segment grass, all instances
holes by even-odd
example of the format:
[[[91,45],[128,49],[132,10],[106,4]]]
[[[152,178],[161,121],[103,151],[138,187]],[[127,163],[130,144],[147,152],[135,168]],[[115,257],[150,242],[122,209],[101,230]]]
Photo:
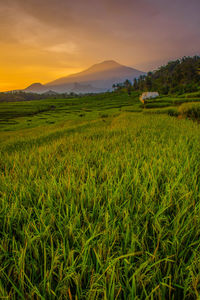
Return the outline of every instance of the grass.
[[[56,109],[48,112],[47,120],[55,119],[55,124],[48,125],[43,119],[34,122],[35,115],[18,117],[19,127],[14,127],[15,131],[7,131],[8,127],[1,131],[0,161],[1,176],[0,182],[0,297],[10,299],[158,299],[198,299],[200,291],[200,217],[199,213],[200,179],[199,163],[200,159],[199,125],[189,120],[181,120],[162,114],[144,114],[133,112],[138,107],[136,101],[131,107],[131,100],[118,95],[112,105],[107,98],[103,103],[99,103],[98,98],[89,98],[87,103],[73,105],[73,113],[64,114],[71,106],[61,101],[62,106],[55,103]],[[80,117],[74,110],[79,110],[83,104],[85,116]],[[26,120],[32,121],[34,127],[30,128],[26,124]],[[62,118],[56,117],[60,109]]]

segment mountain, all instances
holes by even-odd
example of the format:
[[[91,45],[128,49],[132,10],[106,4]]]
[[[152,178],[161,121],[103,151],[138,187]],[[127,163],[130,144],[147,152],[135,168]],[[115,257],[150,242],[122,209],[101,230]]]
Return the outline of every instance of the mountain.
[[[86,85],[78,83],[79,82],[75,82],[74,85],[74,86],[71,91],[75,93],[94,93],[103,92],[103,89],[97,88],[96,88],[89,84]]]
[[[96,93],[107,91],[112,89],[112,84],[122,82],[128,79],[132,81],[135,78],[137,78],[145,73],[130,67],[124,66],[112,60],[108,60],[98,64],[96,64],[85,70],[81,72],[64,77],[55,80],[44,85],[38,83],[34,83],[23,91],[41,93],[46,92],[49,90],[59,93],[70,92],[83,93],[87,93],[91,92]]]
[[[27,92],[42,93],[47,92],[48,90],[45,86],[40,83],[34,83],[32,84],[28,87],[23,90],[23,91]]]

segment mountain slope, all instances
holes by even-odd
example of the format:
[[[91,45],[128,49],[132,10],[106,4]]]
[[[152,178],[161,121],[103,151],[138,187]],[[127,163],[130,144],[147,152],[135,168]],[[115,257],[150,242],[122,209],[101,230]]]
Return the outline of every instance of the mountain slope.
[[[127,79],[132,80],[146,73],[140,71],[133,68],[127,67],[120,64],[112,60],[109,61],[105,61],[101,63],[96,64],[85,70],[81,72],[64,77],[55,80],[39,87],[38,84],[34,84],[24,90],[39,92],[40,88],[42,93],[46,91],[51,90],[60,93],[65,92],[69,92],[74,91],[83,93],[86,92],[102,92],[112,88],[112,84],[122,82]],[[80,86],[80,89],[77,87]]]
[[[79,73],[70,75],[69,76],[60,78],[47,84],[47,86],[57,85],[74,82],[74,80],[78,82],[93,81],[102,80],[106,80],[114,78],[123,78],[127,76],[132,76],[137,77],[144,73],[138,70],[118,64],[117,62],[110,60],[112,61],[105,61],[101,63],[93,65],[93,66]]]

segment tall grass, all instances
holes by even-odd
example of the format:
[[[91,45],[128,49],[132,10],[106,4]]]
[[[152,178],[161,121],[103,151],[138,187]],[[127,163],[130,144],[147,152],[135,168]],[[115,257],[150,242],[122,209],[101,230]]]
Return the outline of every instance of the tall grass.
[[[187,120],[180,120],[163,115],[147,115],[126,113],[114,117],[100,118],[93,122],[89,122],[76,130],[59,128],[55,131],[38,136],[36,128],[19,138],[9,132],[9,139],[2,144],[0,162],[1,170],[0,185],[1,189],[0,196],[0,297],[12,299],[171,299],[195,299],[199,297],[200,285],[199,281],[200,257],[200,204],[199,200],[200,190],[200,146],[199,142],[200,134],[198,125]]]

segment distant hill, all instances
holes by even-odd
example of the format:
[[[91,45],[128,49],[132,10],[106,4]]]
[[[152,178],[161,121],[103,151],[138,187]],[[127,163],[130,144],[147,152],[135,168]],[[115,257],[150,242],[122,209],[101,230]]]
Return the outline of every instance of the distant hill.
[[[25,89],[24,90],[25,92],[29,92],[40,93],[48,92],[49,89],[48,89],[43,85],[40,83],[34,83],[32,84],[28,87]]]
[[[137,79],[135,79],[133,87],[134,90],[147,91],[157,91],[163,94],[180,94],[194,92],[200,90],[200,56],[195,56],[193,57],[184,57],[180,59],[173,61],[168,62],[168,64],[159,68],[159,69],[153,72],[149,72],[146,76],[142,76]]]
[[[85,70],[81,72],[64,77],[55,80],[44,85],[38,83],[34,83],[25,89],[23,90],[26,92],[42,93],[46,92],[50,90],[59,93],[71,92],[82,93],[97,93],[106,91],[112,89],[112,85],[116,83],[125,81],[127,79],[133,81],[133,79],[145,74],[144,72],[122,65],[112,60],[108,60],[98,64],[96,64]]]

